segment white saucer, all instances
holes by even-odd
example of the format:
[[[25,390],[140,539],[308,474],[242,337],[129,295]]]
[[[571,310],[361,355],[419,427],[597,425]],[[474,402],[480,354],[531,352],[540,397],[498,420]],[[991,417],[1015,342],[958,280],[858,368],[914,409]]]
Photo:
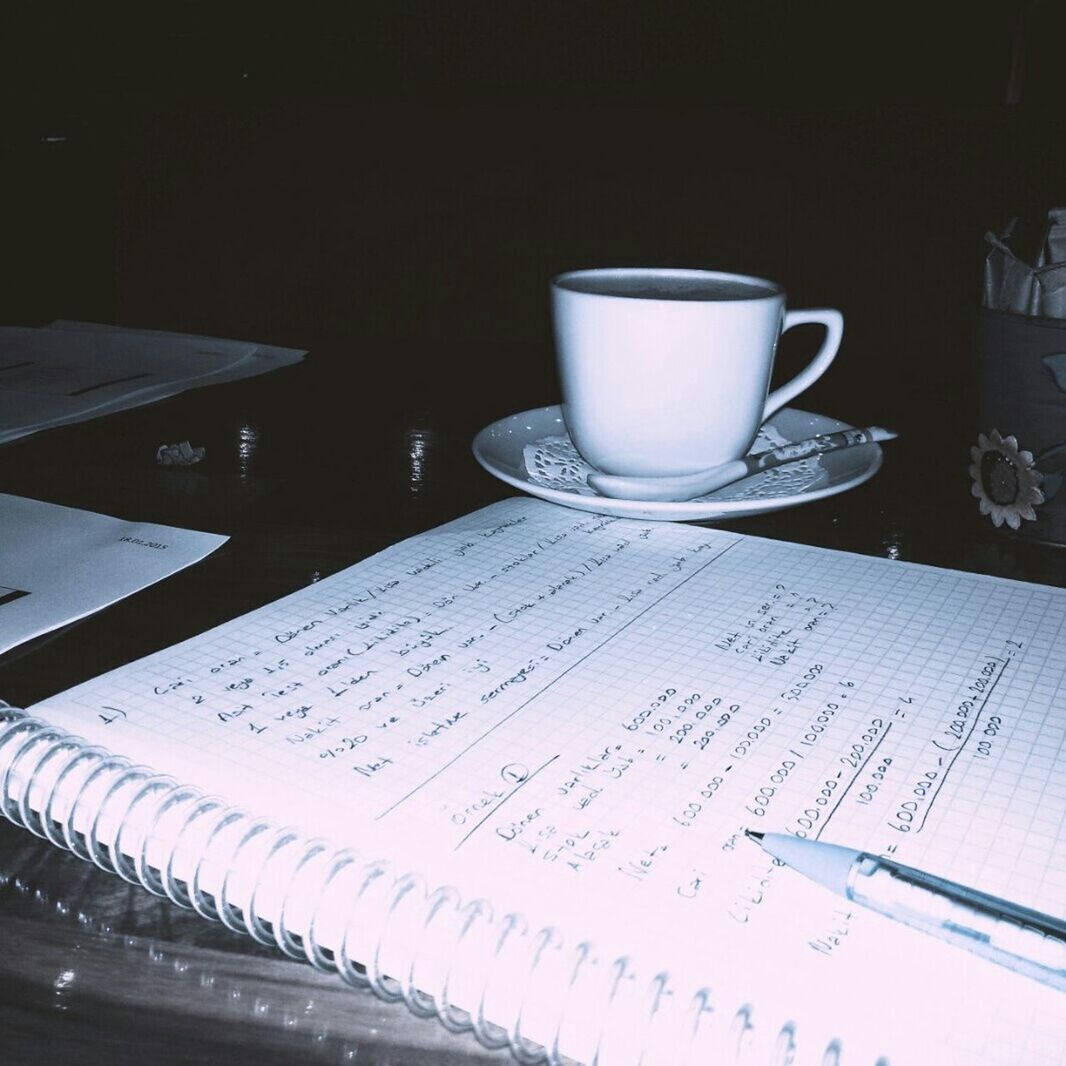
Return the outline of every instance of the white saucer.
[[[573,449],[559,405],[554,405],[516,414],[489,425],[476,435],[472,446],[475,457],[487,471],[516,488],[546,500],[587,511],[646,520],[701,521],[747,517],[801,504],[847,491],[874,477],[883,462],[883,453],[878,444],[866,444],[807,458],[746,478],[699,499],[680,502],[642,502],[605,498],[588,487],[583,478],[590,469]],[[849,424],[823,415],[785,407],[766,422],[767,435],[761,434],[752,450],[850,428]]]

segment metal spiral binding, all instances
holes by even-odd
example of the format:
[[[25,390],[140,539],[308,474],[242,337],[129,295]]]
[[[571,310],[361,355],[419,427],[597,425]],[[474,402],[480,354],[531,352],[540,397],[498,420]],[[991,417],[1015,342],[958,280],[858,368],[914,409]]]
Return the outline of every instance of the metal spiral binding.
[[[586,943],[571,947],[570,981],[560,996],[554,1036],[542,1046],[523,1036],[521,1006],[507,1026],[487,1020],[485,1002],[505,955],[522,954],[525,984],[534,981],[557,934],[551,929],[532,930],[519,914],[496,915],[486,900],[463,901],[454,888],[431,889],[417,874],[398,874],[386,863],[370,862],[352,850],[334,851],[325,840],[305,838],[296,830],[271,823],[71,735],[0,701],[0,811],[7,819],[113,874],[284,952],[391,1001],[402,1000],[416,1016],[435,1017],[452,1032],[471,1032],[488,1049],[507,1048],[521,1066],[561,1066],[564,1060],[559,1044],[569,996],[579,982],[591,948]],[[457,958],[478,951],[477,972],[483,976],[480,998],[471,1012],[454,1006],[449,995]],[[435,989],[415,982],[421,940],[443,935],[445,966]],[[382,947],[400,926],[421,930],[396,977],[382,971]],[[594,1013],[600,1024],[592,1066],[608,1066],[601,1051],[626,962],[618,959],[601,1009]],[[332,949],[320,941],[321,924],[330,900],[345,899],[345,926]],[[261,914],[260,894],[267,885],[284,885],[274,922]],[[287,920],[296,896],[311,904],[304,931],[294,929]],[[352,954],[356,933],[370,931],[377,946],[361,964]],[[646,998],[649,1025],[653,1023],[660,995],[653,981]],[[250,888],[237,898],[237,870],[255,869]],[[178,872],[175,861],[187,849],[192,867],[186,875]],[[213,894],[205,886],[205,872],[213,870],[220,890]]]
[[[417,1017],[435,1017],[453,1033],[471,1032],[488,1050],[508,1049],[520,1066],[564,1066],[560,1042],[568,1005],[591,958],[592,946],[585,942],[570,946],[570,979],[560,994],[553,1036],[543,1046],[522,1035],[524,994],[508,1026],[489,1021],[485,1004],[508,951],[519,956],[523,994],[534,981],[558,935],[553,928],[532,929],[520,914],[497,915],[487,900],[464,901],[452,886],[433,889],[417,873],[396,874],[386,862],[369,862],[352,849],[336,850],[323,838],[307,838],[293,828],[276,825],[54,727],[0,700],[0,813],[11,822],[105,870],[265,944],[390,1001],[402,1000]],[[590,1014],[600,1023],[589,1066],[609,1066],[618,1060],[608,1038],[624,1020],[633,1021],[634,993],[645,1009],[639,1066],[650,1066],[661,1031],[673,1024],[662,1007],[670,975],[659,972],[641,993],[635,991],[627,957],[611,961],[606,991]],[[734,1016],[723,1054],[740,1061],[794,1061],[793,1023],[785,1023],[775,1041],[752,1043],[751,1006],[744,1006]],[[695,1066],[714,1011],[709,990],[700,988],[686,1008],[687,1047],[680,1047],[672,1030],[667,1062]],[[477,955],[467,968],[484,976],[475,1010],[458,1009],[450,1000],[453,971],[465,950]],[[415,979],[420,947],[441,930],[440,957],[451,960],[433,990]],[[382,950],[394,928],[417,928],[410,954],[396,969],[402,978],[386,974],[381,967]],[[345,924],[332,949],[321,943],[320,925],[332,899],[344,900]],[[264,884],[282,885],[276,920],[266,920],[257,905]],[[373,947],[362,964],[353,957],[352,945],[360,929],[373,930]],[[286,919],[296,898],[308,901],[308,914],[302,934]],[[250,861],[255,872],[245,899],[236,898],[236,872]],[[826,1049],[821,1062],[838,1066],[843,1056],[835,1039]],[[175,860],[186,851],[193,868],[182,876]],[[204,886],[205,874],[213,870],[219,887],[214,894]],[[621,1053],[630,1062],[634,1046],[623,1046]]]

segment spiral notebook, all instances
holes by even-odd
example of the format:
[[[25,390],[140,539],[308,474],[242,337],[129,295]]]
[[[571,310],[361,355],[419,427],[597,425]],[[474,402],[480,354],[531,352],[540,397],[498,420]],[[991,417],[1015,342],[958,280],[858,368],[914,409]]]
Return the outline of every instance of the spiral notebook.
[[[1066,899],[1066,591],[694,527],[611,519],[521,498],[494,505],[400,544],[277,602],[6,718],[0,729],[0,794],[7,817],[122,876],[325,969],[531,1062],[664,1063],[746,1062],[1011,1064],[1066,1061],[1066,996],[836,898],[771,860],[742,836],[744,827],[798,833],[879,853],[1055,914]]]

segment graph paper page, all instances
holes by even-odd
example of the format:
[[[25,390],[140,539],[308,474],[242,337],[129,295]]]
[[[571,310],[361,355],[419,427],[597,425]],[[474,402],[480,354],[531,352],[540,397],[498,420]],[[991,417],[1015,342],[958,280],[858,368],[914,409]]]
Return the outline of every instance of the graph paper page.
[[[56,697],[34,709],[44,718],[254,811],[406,864],[465,892],[554,922],[572,938],[587,937],[711,988],[718,1011],[731,1016],[740,1003],[775,1031],[792,1016],[820,1040],[836,1028],[864,1050],[872,1035],[899,1048],[898,1063],[918,1048],[942,1048],[941,1062],[1057,1062],[1066,1038],[1061,999],[1037,984],[852,906],[775,864],[743,837],[743,828],[791,832],[878,853],[1051,913],[1062,913],[1066,892],[1065,692],[1066,591],[685,526],[618,520],[512,499],[420,536],[262,609]]]

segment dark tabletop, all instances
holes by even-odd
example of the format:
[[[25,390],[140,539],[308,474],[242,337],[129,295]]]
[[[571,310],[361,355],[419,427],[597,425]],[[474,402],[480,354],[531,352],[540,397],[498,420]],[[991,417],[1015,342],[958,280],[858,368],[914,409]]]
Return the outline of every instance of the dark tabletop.
[[[3,293],[1,322],[34,325],[64,316],[309,348],[304,364],[0,447],[0,490],[122,517],[229,534],[229,542],[202,562],[80,622],[0,656],[0,697],[22,707],[284,595],[396,541],[514,493],[477,466],[469,447],[476,431],[499,417],[559,400],[548,322],[547,279],[566,267],[627,264],[707,266],[772,276],[787,286],[791,307],[833,305],[845,311],[846,335],[837,363],[801,405],[859,425],[878,422],[901,430],[876,478],[850,492],[794,509],[723,524],[744,533],[1066,586],[1066,551],[994,529],[970,495],[969,449],[980,429],[972,339],[983,231],[1061,189],[1062,166],[1045,146],[1064,143],[1060,120],[999,107],[707,108],[517,101],[458,105],[323,99],[85,108],[76,122],[17,127],[4,148],[18,270]],[[454,1035],[173,907],[4,823],[0,825],[0,1047],[4,1063],[352,1062],[389,1063],[508,1061]],[[156,447],[184,440],[206,448],[206,461],[186,470],[157,467]],[[814,341],[801,335],[782,345],[778,379],[794,373]]]

